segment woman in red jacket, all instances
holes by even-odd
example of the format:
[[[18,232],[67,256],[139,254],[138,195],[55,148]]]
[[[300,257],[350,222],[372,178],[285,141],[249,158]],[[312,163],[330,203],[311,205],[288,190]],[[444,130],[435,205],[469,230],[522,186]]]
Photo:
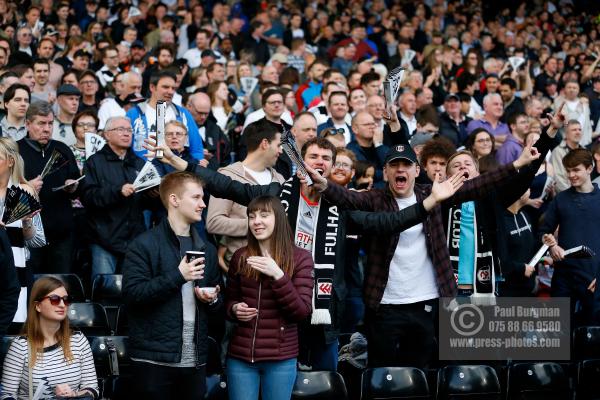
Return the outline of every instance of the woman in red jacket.
[[[277,197],[264,196],[254,199],[248,206],[248,245],[235,252],[230,263],[226,296],[226,309],[229,317],[237,321],[237,326],[229,344],[227,367],[229,394],[231,400],[247,400],[258,399],[259,387],[263,400],[290,399],[296,375],[296,359],[298,352],[298,342],[297,323],[311,315],[313,288],[313,262],[310,253],[293,245],[293,235],[281,202]]]

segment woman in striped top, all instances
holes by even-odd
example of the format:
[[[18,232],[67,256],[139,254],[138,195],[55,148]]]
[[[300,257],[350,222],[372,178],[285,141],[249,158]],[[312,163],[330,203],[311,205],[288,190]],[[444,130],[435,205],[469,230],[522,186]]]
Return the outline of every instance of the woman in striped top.
[[[5,359],[2,380],[3,393],[2,400],[34,398],[34,394],[41,393],[40,398],[59,396],[67,397],[88,395],[95,400],[98,396],[98,383],[90,345],[84,335],[79,332],[71,333],[67,316],[70,299],[62,281],[53,277],[42,277],[34,283],[28,310],[28,316],[24,328],[24,335],[17,338],[12,342]]]

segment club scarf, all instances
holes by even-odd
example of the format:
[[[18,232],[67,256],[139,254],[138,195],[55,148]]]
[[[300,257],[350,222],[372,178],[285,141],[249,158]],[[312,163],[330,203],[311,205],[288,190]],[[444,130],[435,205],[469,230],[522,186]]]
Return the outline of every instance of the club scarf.
[[[333,283],[337,234],[339,222],[339,215],[337,207],[329,203],[322,197],[319,202],[319,210],[316,224],[314,228],[313,237],[312,254],[314,262],[314,287],[312,303],[313,309],[311,320],[311,325],[324,325],[331,324],[331,316],[329,310],[330,303],[333,292]],[[284,183],[280,194],[280,198],[295,236],[299,217],[299,201],[302,201],[300,192],[301,186],[299,179],[294,176]]]
[[[475,259],[473,275],[475,277],[474,282],[474,292],[472,297],[493,297],[495,292],[495,275],[492,251],[488,243],[484,240],[482,232],[478,230],[477,225],[476,210],[473,217],[475,240]],[[458,284],[458,273],[460,242],[461,204],[449,209],[447,231],[447,237],[450,259],[456,281]]]

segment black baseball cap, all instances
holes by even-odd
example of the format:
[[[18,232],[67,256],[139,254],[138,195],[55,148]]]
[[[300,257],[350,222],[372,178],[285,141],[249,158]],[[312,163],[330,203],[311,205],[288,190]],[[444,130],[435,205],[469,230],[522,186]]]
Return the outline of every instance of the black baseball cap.
[[[144,43],[140,40],[136,40],[131,44],[131,48],[145,48]]]
[[[391,147],[386,156],[385,161],[385,165],[395,160],[400,159],[404,159],[409,161],[412,163],[417,163],[417,157],[411,146],[402,144],[403,145],[396,145]]]
[[[215,53],[211,50],[210,49],[206,49],[201,52],[201,58],[206,57],[211,57],[216,58],[216,57]]]
[[[450,93],[446,95],[444,101],[449,101],[451,100],[460,101],[460,96],[459,98],[458,94],[452,93]]]

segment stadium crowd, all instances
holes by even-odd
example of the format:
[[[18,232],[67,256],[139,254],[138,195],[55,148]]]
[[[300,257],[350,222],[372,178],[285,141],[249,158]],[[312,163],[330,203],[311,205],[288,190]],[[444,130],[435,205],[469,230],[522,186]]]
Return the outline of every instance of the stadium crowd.
[[[360,1],[74,0],[69,2],[0,0],[0,216],[0,336],[14,335],[3,364],[0,398],[98,398],[104,395],[88,338],[70,325],[74,289],[56,277],[75,274],[88,290],[106,275],[122,276],[122,308],[128,319],[128,349],[134,398],[204,398],[209,350],[215,338],[231,399],[283,399],[291,397],[298,371],[337,371],[342,335],[357,332],[351,342],[363,350],[349,358],[363,368],[409,366],[423,369],[438,365],[437,325],[440,297],[570,297],[572,328],[600,325],[600,291],[596,293],[600,248],[600,23],[600,3],[590,0],[530,1],[378,0]],[[387,74],[398,67],[405,68],[397,99],[390,103],[383,88]],[[39,201],[41,208],[9,222],[15,192],[26,202]],[[166,103],[164,143],[156,144],[157,104]],[[567,256],[577,246],[584,246],[585,258]],[[302,165],[288,150],[295,142]],[[548,252],[532,261],[542,244]]]

